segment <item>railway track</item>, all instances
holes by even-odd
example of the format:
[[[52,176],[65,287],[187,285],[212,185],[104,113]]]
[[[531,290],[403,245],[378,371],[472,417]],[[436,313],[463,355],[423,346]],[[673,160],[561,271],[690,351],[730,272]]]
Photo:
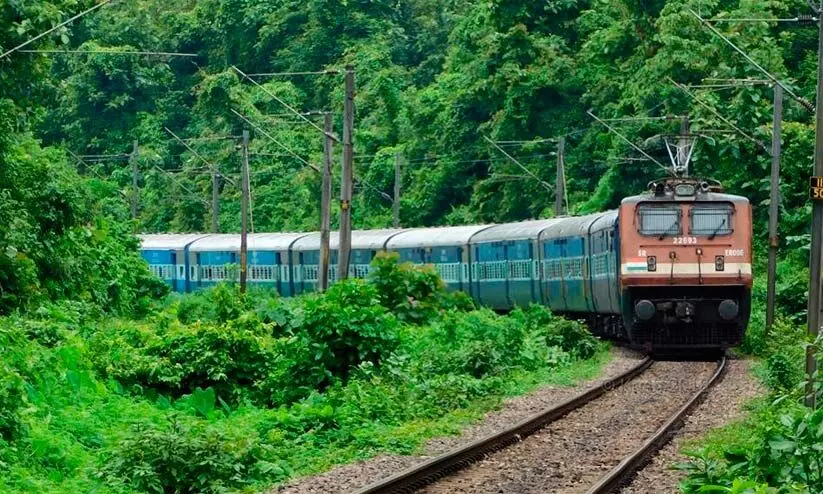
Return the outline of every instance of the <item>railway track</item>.
[[[626,485],[651,456],[669,441],[685,418],[719,379],[725,369],[725,359],[718,362],[714,370],[697,363],[657,363],[645,358],[632,368],[599,387],[583,393],[494,435],[463,446],[358,490],[356,494],[410,493],[422,490],[427,493],[454,492],[464,493],[531,492],[586,492],[592,494],[604,494]],[[659,408],[668,412],[639,426],[635,422],[643,422]],[[666,404],[666,390],[686,396]],[[707,374],[711,376],[694,384],[693,374]],[[647,378],[650,367],[654,375]]]

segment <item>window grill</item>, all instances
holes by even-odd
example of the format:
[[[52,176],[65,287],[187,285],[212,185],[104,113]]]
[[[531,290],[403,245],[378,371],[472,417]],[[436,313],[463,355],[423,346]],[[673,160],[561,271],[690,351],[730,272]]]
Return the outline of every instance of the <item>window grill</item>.
[[[682,234],[682,212],[679,204],[653,205],[647,204],[638,206],[638,230],[641,235],[654,236],[677,236]]]
[[[354,277],[359,278],[365,278],[369,275],[370,271],[370,264],[358,264],[353,266],[353,273]],[[350,273],[352,270],[350,268]]]
[[[591,272],[593,278],[602,277],[608,275],[609,257],[608,253],[603,253],[592,256],[591,262],[592,274]]]
[[[691,224],[690,227],[690,234],[695,235],[727,235],[733,232],[732,223],[733,208],[731,204],[716,204],[695,205],[691,208],[690,213]]]
[[[583,275],[583,258],[579,257],[575,258],[565,258],[565,273],[567,278],[578,279],[582,279]]]
[[[461,263],[439,263],[434,265],[444,282],[451,283],[457,283],[461,281]]]
[[[492,262],[488,262],[478,263],[479,273],[478,279],[482,281],[502,281],[506,279],[507,265],[507,261],[496,261]]]
[[[172,280],[175,269],[175,265],[150,265],[150,271],[156,276],[162,279],[167,280]]]
[[[308,282],[318,282],[319,267],[318,265],[301,265],[301,281]]]
[[[532,262],[529,260],[520,260],[518,261],[509,261],[509,275],[512,280],[532,280]]]
[[[277,281],[279,271],[277,266],[271,265],[252,265],[249,270],[249,279],[255,281]]]

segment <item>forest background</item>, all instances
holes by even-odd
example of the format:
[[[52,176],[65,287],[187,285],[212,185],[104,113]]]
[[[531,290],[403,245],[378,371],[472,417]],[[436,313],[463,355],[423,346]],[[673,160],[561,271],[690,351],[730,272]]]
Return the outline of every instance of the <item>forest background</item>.
[[[572,214],[614,208],[625,195],[637,193],[663,172],[585,114],[590,107],[600,118],[690,115],[693,131],[730,127],[671,83],[699,84],[707,78],[762,78],[762,74],[694,19],[688,8],[707,18],[787,18],[810,13],[804,1],[553,0],[540,2],[435,0],[382,1],[141,0],[113,3],[27,48],[94,51],[90,54],[16,53],[0,61],[0,123],[0,219],[0,279],[6,287],[0,297],[26,297],[26,292],[68,291],[61,286],[34,287],[33,273],[69,280],[42,251],[56,248],[42,237],[43,227],[59,236],[62,226],[100,221],[105,214],[125,223],[133,178],[128,158],[134,140],[139,140],[139,210],[135,232],[208,231],[210,224],[211,172],[197,154],[216,165],[227,179],[239,176],[240,157],[234,141],[213,138],[240,135],[245,124],[230,111],[235,108],[311,163],[322,162],[322,135],[289,113],[272,95],[299,109],[334,111],[336,133],[342,132],[343,78],[339,73],[260,77],[261,88],[244,81],[231,66],[249,73],[310,72],[356,67],[355,173],[361,181],[354,198],[355,228],[385,227],[391,225],[391,204],[380,192],[392,193],[396,152],[405,158],[400,214],[403,227],[510,221],[551,216],[554,195],[483,140],[516,141],[504,147],[543,181],[554,183],[557,137],[565,136],[568,190]],[[254,231],[316,230],[319,226],[320,177],[265,136],[251,132]],[[810,203],[806,200],[805,180],[812,170],[813,115],[790,100],[784,114],[781,222],[784,255],[795,261],[783,270],[782,304],[789,314],[802,318],[803,269],[808,261]],[[814,100],[817,32],[814,26],[793,23],[720,23],[731,39],[810,102]],[[769,152],[738,136],[721,133],[696,144],[693,173],[721,180],[729,191],[749,197],[755,206],[757,245],[765,245]],[[746,85],[727,89],[694,90],[700,100],[769,147],[772,108],[769,86]],[[7,50],[94,3],[65,0],[42,2],[5,1],[0,8],[0,45]],[[680,118],[621,122],[614,125],[663,163],[669,162],[660,134],[677,132]],[[222,181],[220,230],[239,230],[239,189]],[[197,57],[121,55],[118,51],[183,52]],[[101,198],[109,211],[91,212]],[[172,137],[165,127],[186,140],[191,149]],[[73,156],[108,155],[80,161]],[[49,173],[36,172],[39,161]]]

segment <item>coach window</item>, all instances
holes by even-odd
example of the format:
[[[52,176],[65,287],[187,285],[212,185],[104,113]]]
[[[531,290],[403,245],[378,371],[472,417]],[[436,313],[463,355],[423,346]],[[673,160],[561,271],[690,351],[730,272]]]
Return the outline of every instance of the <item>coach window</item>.
[[[669,236],[677,236],[682,234],[682,211],[679,204],[642,204],[638,206],[638,230],[641,235],[662,237]]]
[[[732,217],[734,210],[732,204],[718,203],[713,203],[709,204],[695,204],[690,211],[690,235],[709,236],[713,238],[714,236],[731,234],[733,230],[732,225]]]

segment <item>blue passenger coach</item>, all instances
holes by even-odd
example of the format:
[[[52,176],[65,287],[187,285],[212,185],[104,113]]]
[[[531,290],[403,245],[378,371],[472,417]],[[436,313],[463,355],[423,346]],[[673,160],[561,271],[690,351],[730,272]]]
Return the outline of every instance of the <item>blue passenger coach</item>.
[[[366,230],[353,232],[349,276],[360,278],[368,276],[372,259],[380,251],[397,251],[401,260],[419,264],[431,264],[437,269],[448,289],[464,291],[481,304],[500,310],[536,303],[547,305],[559,313],[592,313],[619,314],[617,235],[617,215],[615,211],[582,217],[546,219],[506,224],[407,229]],[[171,282],[176,291],[190,291],[238,279],[240,240],[237,234],[215,234],[211,235],[143,235],[143,255],[155,273]],[[275,290],[285,296],[315,291],[318,283],[320,233],[251,233],[248,240],[250,286]],[[338,232],[330,234],[330,251],[329,281],[334,283],[337,273]]]
[[[141,255],[148,264],[152,272],[171,286],[174,291],[185,292],[192,290],[187,281],[190,265],[188,261],[188,249],[193,242],[208,236],[203,234],[161,234],[159,235],[140,235],[141,245]]]

